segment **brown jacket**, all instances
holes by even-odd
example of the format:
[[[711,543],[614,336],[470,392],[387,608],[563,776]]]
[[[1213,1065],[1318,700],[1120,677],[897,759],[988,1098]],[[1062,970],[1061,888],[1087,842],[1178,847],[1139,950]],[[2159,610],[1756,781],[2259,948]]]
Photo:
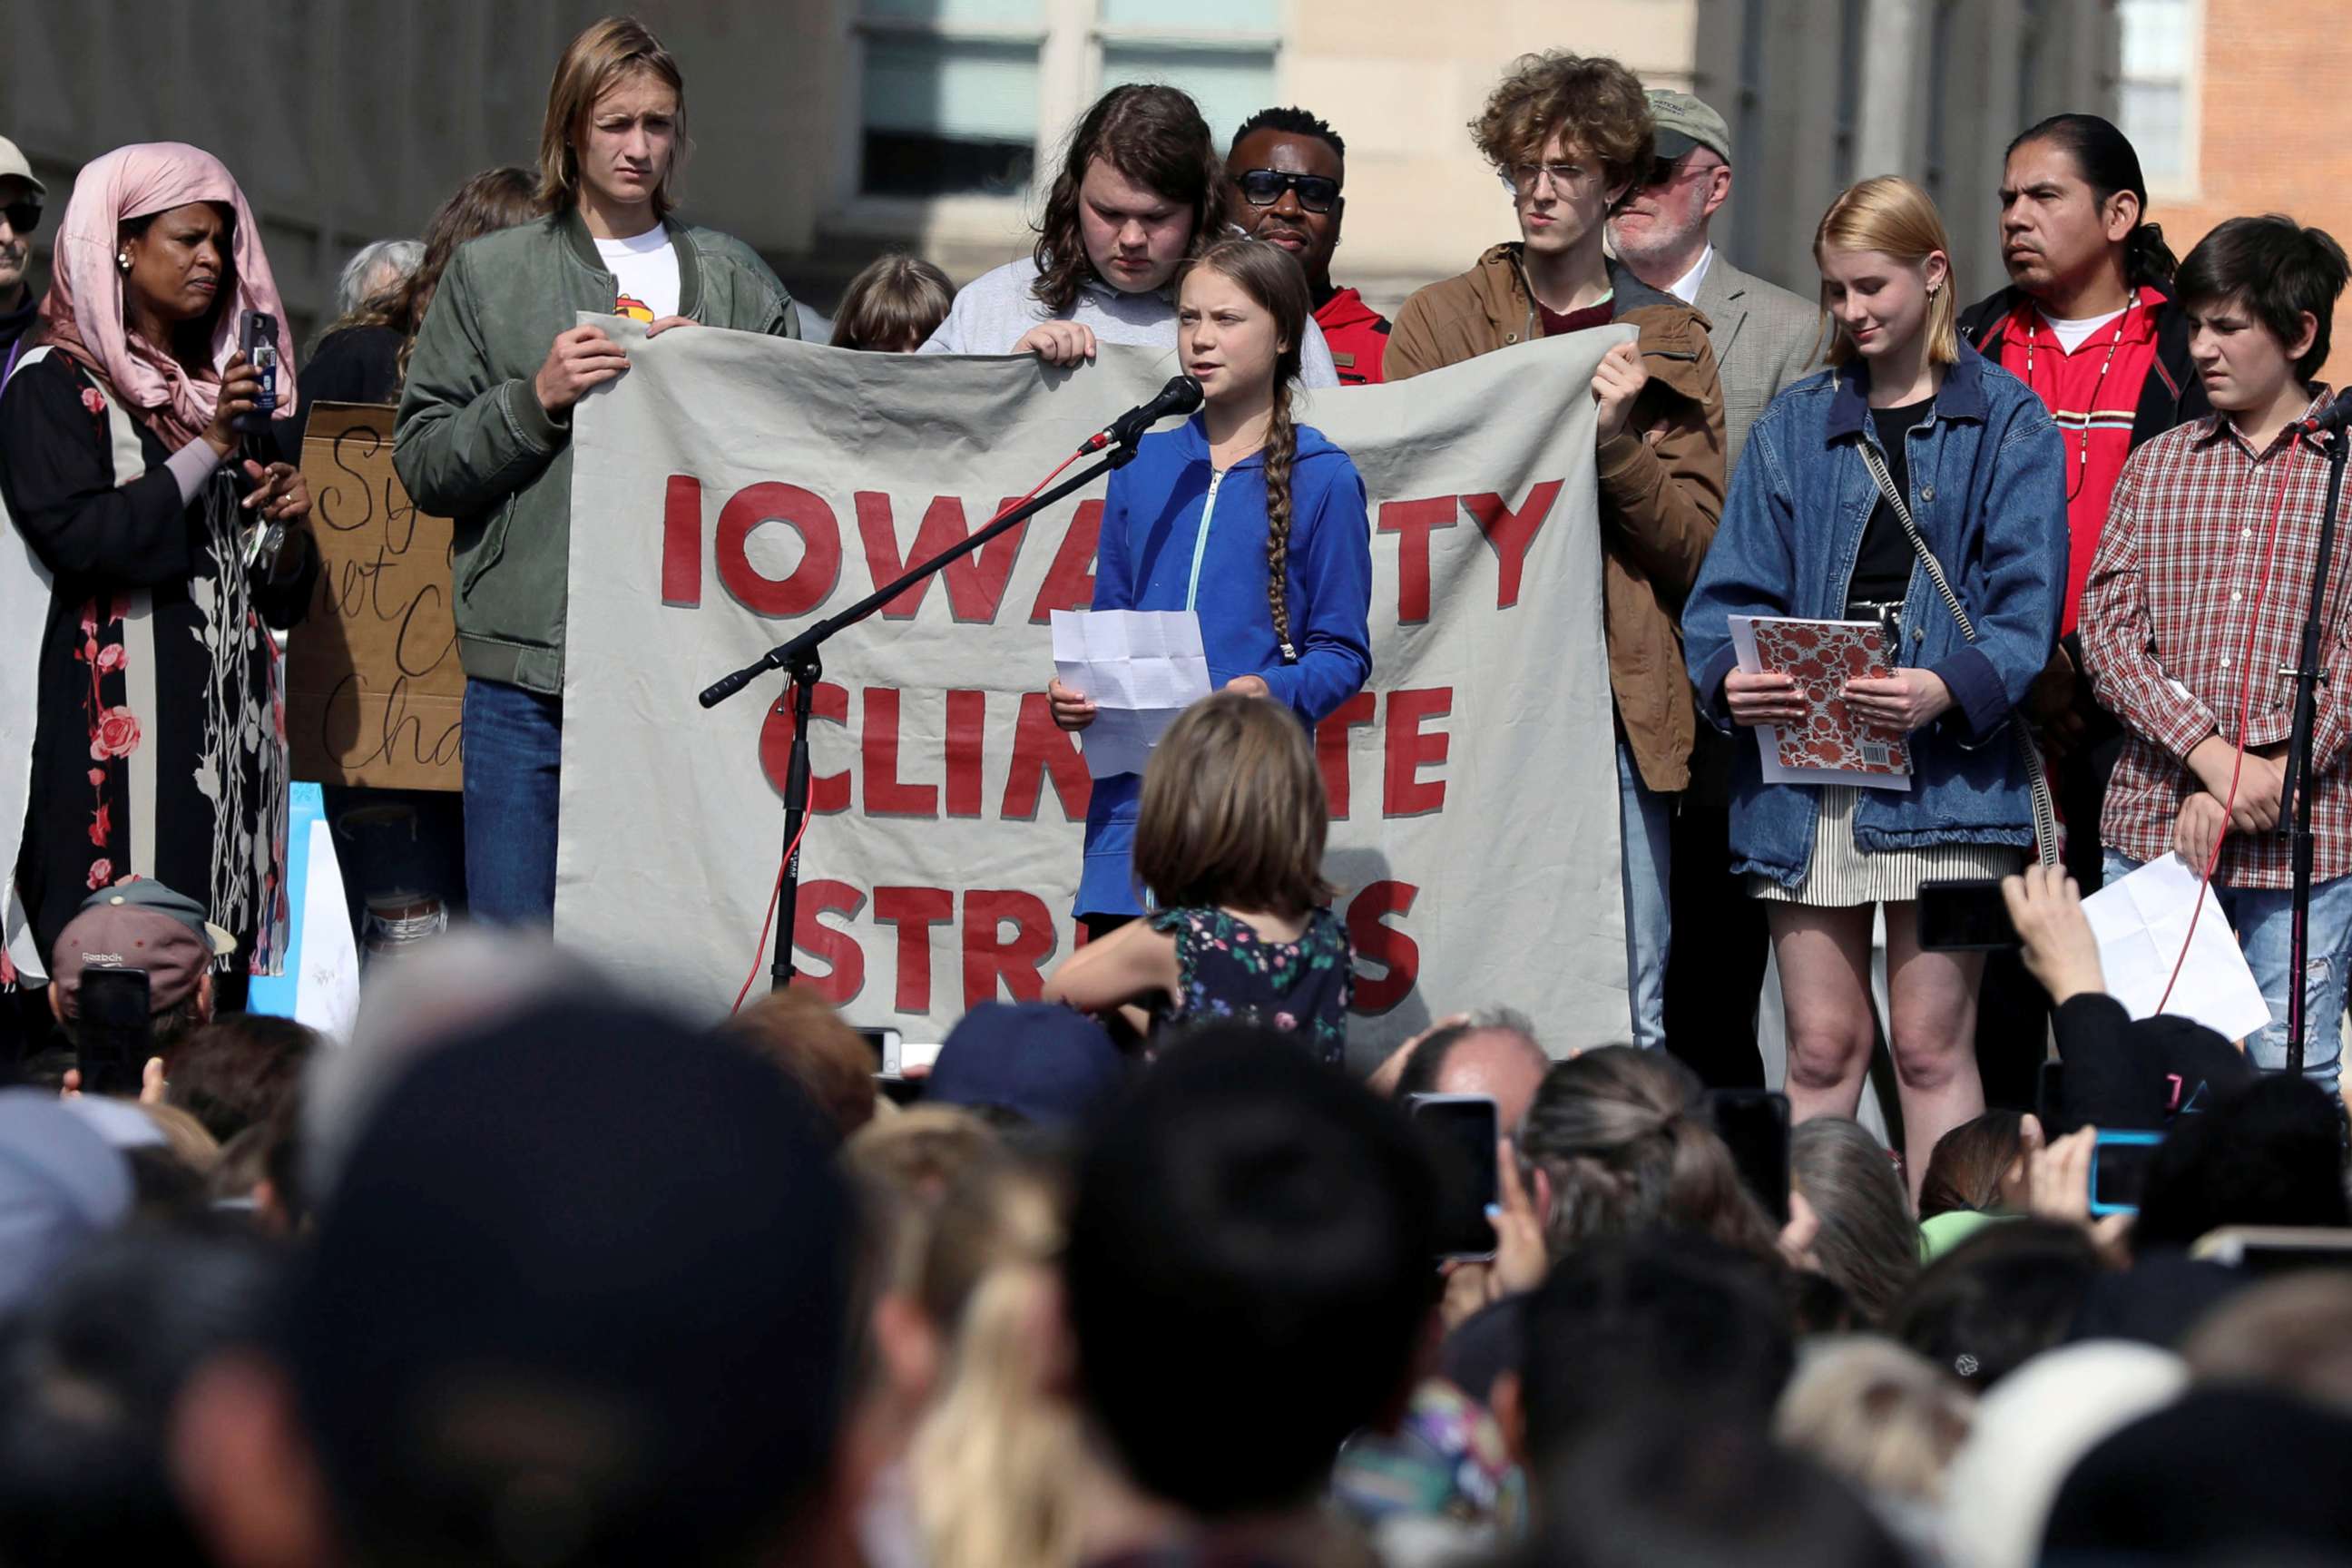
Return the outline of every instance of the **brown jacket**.
[[[1649,378],[1622,432],[1601,445],[1596,455],[1604,559],[1604,617],[1611,679],[1619,717],[1643,783],[1654,792],[1675,792],[1686,787],[1696,722],[1677,628],[1680,609],[1695,582],[1721,514],[1726,487],[1724,407],[1705,316],[1612,264],[1616,321],[1638,327],[1638,346]],[[1383,363],[1387,380],[1395,381],[1543,336],[1543,325],[1522,272],[1519,244],[1492,247],[1468,272],[1416,291],[1396,318]]]

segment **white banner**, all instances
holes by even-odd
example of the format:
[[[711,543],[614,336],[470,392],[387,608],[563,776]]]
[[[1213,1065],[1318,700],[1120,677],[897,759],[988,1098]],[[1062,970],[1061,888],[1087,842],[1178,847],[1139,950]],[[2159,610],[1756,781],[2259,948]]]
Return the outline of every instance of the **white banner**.
[[[631,371],[580,405],[576,426],[556,934],[635,984],[669,991],[706,1012],[730,1002],[750,971],[768,984],[761,910],[776,880],[790,721],[777,674],[713,711],[696,706],[699,689],[979,527],[1117,413],[1149,397],[1171,371],[1172,353],[1106,347],[1097,365],[1057,373],[1024,359],[955,359],[860,353],[708,328],[645,340],[635,324],[597,317],[631,353]],[[1600,354],[1630,333],[1609,328],[1526,346],[1397,385],[1328,391],[1302,400],[1300,415],[1351,455],[1366,483],[1373,524],[1372,680],[1317,733],[1334,817],[1327,866],[1359,955],[1351,1058],[1363,1062],[1444,1012],[1504,1003],[1528,1011],[1554,1053],[1627,1037],[1616,773],[1602,625],[1590,381]],[[1075,738],[1054,728],[1042,693],[1053,672],[1049,612],[1090,603],[1099,481],[829,642],[812,727],[815,807],[802,857],[796,946],[803,974],[858,1022],[934,1041],[982,1000],[1031,997],[1076,940],[1071,914],[1089,781]]]

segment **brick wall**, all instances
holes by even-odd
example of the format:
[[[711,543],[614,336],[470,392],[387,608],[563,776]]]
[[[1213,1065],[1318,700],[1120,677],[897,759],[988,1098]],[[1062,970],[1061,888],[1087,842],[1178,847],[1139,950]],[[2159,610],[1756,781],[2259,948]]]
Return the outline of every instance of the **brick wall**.
[[[2194,199],[2174,199],[2155,192],[2152,208],[2176,254],[2181,256],[2216,223],[2234,216],[2278,211],[2325,229],[2352,248],[2352,7],[2326,26],[2313,24],[2341,3],[2282,6],[2269,0],[2205,0],[2198,188]],[[2340,302],[2334,323],[2330,362],[2321,374],[2339,385],[2352,377],[2352,301]]]

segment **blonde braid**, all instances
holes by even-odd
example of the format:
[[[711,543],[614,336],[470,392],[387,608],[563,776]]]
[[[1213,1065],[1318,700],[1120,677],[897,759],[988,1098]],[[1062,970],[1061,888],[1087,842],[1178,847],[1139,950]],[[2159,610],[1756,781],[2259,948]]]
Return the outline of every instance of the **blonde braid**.
[[[1286,379],[1278,379],[1263,457],[1268,545],[1268,597],[1274,630],[1286,663],[1296,663],[1297,656],[1292,642],[1286,581],[1286,564],[1292,521],[1292,471],[1297,453],[1297,434],[1292,414],[1290,384]]]

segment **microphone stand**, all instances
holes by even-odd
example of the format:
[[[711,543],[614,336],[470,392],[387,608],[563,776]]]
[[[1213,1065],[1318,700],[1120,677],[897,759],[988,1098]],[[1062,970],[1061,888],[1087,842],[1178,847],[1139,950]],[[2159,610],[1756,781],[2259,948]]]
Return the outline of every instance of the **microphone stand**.
[[[2308,612],[2303,628],[2296,665],[2278,671],[2294,681],[2295,691],[2291,733],[2283,784],[2281,820],[2291,820],[2292,877],[2286,1072],[2299,1078],[2304,1068],[2306,1017],[2305,976],[2309,946],[2308,926],[2315,857],[2311,816],[2315,764],[2313,746],[2318,686],[2324,681],[2322,646],[2338,507],[2349,449],[2345,431],[2329,437],[2325,451],[2329,467]],[[2337,694],[2340,701],[2352,694]]]
[[[959,543],[918,564],[847,608],[806,628],[758,660],[719,679],[698,694],[700,707],[713,708],[769,669],[782,668],[788,675],[793,727],[785,778],[783,837],[786,853],[777,900],[772,989],[785,989],[797,973],[793,955],[801,854],[798,845],[806,819],[811,777],[809,741],[814,687],[822,673],[820,649],[835,634],[864,620],[895,597],[1067,495],[1135,458],[1140,428],[1108,449],[1099,460],[1004,514]],[[787,698],[778,698],[774,710],[782,711]]]

